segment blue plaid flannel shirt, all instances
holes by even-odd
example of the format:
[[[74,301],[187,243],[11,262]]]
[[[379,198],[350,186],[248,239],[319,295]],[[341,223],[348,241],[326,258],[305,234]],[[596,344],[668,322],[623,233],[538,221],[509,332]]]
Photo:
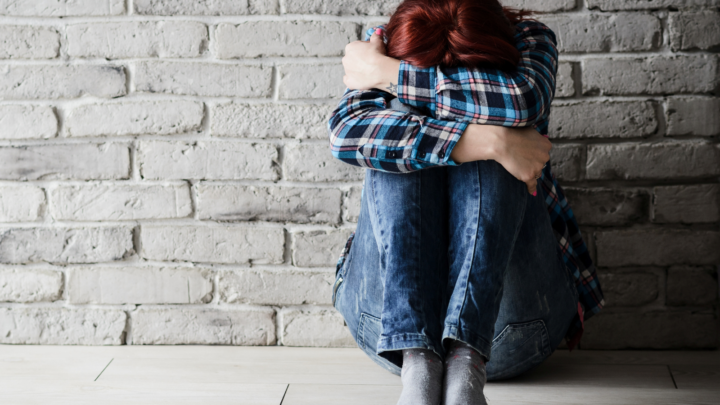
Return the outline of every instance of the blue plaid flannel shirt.
[[[495,69],[438,66],[427,68],[417,68],[401,60],[398,82],[398,100],[417,109],[428,115],[418,115],[388,108],[394,95],[380,90],[347,90],[331,116],[328,125],[333,156],[346,163],[366,168],[391,172],[409,172],[437,166],[457,165],[450,157],[452,150],[469,123],[522,127],[532,126],[547,137],[551,101],[554,96],[558,54],[555,35],[548,27],[538,21],[523,21],[517,25],[515,40],[522,57],[516,70],[507,72]],[[546,203],[556,238],[568,271],[572,273],[579,293],[578,314],[570,326],[566,339],[571,349],[577,344],[584,328],[584,321],[600,311],[604,305],[603,295],[595,269],[573,213],[562,190],[547,164],[539,183],[547,196]],[[351,236],[337,265],[342,264],[352,241]],[[376,28],[371,28],[365,34],[366,42]]]

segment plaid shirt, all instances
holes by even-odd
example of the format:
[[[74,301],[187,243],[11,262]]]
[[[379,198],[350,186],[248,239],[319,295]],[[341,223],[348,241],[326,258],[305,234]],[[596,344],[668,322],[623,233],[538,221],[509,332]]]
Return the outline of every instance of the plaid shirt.
[[[436,66],[422,69],[401,61],[398,82],[398,100],[426,114],[422,115],[389,109],[390,104],[395,95],[379,90],[347,90],[339,104],[332,114],[328,125],[333,156],[343,162],[362,167],[390,172],[409,172],[431,167],[457,165],[449,156],[469,123],[521,127],[531,126],[547,137],[551,101],[554,96],[557,55],[555,34],[543,24],[536,21],[523,21],[517,25],[515,40],[522,57],[516,70],[507,72],[496,69]],[[579,294],[578,315],[571,325],[566,337],[571,348],[577,344],[582,334],[584,321],[600,311],[604,305],[603,294],[597,279],[596,271],[571,209],[548,164],[543,171],[540,184],[547,196],[546,203],[556,238],[567,268],[573,274]],[[368,40],[375,28],[366,31],[365,40]],[[341,265],[347,252],[343,253],[337,265]]]

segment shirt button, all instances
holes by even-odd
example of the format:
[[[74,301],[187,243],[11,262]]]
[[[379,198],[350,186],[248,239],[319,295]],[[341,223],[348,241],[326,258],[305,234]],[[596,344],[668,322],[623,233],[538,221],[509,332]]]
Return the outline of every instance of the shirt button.
[[[390,151],[387,153],[387,157],[391,158],[395,158],[396,157],[396,153],[394,151]]]
[[[438,157],[441,159],[445,157],[445,155],[444,151],[440,151],[439,153],[438,151]]]
[[[419,152],[419,157],[421,158],[425,158],[426,156],[426,152],[422,151]]]

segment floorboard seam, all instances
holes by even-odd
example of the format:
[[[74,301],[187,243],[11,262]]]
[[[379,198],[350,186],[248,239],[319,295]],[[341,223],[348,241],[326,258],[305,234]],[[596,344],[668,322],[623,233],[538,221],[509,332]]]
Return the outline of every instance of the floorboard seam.
[[[280,403],[279,405],[282,405],[284,401],[284,399],[286,395],[289,388],[289,385],[291,384],[287,384],[286,389],[284,393]]]
[[[108,364],[104,367],[95,379],[94,381],[97,381],[98,379],[106,369],[107,369],[114,359],[115,358],[111,358],[111,359]]]
[[[674,385],[675,389],[678,389],[678,387],[675,380],[674,376],[671,369],[669,365],[667,365],[667,368]]]

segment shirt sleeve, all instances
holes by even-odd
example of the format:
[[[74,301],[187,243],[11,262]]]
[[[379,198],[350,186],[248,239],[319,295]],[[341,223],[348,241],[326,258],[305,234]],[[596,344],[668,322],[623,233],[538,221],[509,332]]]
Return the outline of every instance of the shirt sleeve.
[[[401,102],[429,112],[434,118],[446,120],[463,120],[478,124],[487,124],[514,127],[536,126],[540,133],[547,134],[547,118],[554,95],[558,55],[555,35],[548,27],[538,21],[523,21],[517,25],[515,39],[521,57],[517,69],[507,72],[496,69],[434,66],[427,68],[417,68],[402,60],[398,77],[398,98]]]
[[[411,111],[403,111],[389,108],[394,95],[378,90],[347,90],[338,106],[332,113],[328,125],[332,153],[334,157],[346,163],[367,168],[391,172],[409,172],[435,166],[457,165],[450,157],[453,148],[469,123],[462,121],[445,121],[417,114]]]

